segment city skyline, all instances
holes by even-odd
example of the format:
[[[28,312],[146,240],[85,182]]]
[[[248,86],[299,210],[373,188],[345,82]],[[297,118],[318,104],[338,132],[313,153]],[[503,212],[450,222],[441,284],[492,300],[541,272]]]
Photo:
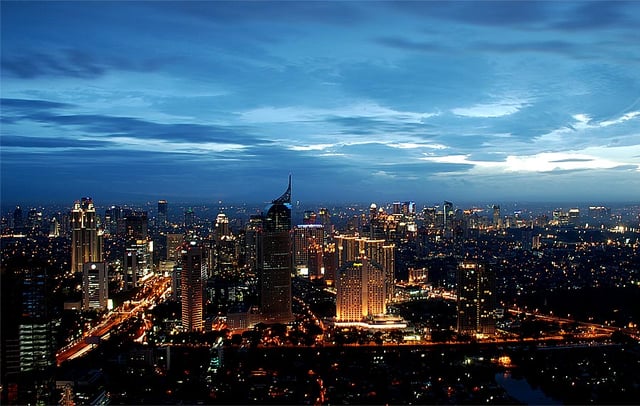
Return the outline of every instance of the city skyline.
[[[2,2],[1,203],[69,203],[80,196],[92,196],[97,202],[184,201],[267,201],[288,175],[293,174],[294,201],[469,201],[559,201],[628,202],[640,199],[640,89],[639,4],[619,2],[202,2]]]

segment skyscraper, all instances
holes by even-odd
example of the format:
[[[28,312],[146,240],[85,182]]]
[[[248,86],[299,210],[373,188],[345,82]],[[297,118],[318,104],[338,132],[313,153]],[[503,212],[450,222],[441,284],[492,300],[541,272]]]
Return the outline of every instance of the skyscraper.
[[[87,197],[83,197],[81,201],[75,201],[71,214],[72,240],[72,259],[71,268],[73,272],[81,273],[83,269],[83,264],[89,262],[102,262],[103,253],[102,232],[97,229],[97,223],[95,207],[91,198]]]
[[[185,331],[201,331],[203,328],[203,279],[202,275],[203,271],[203,260],[202,249],[195,240],[183,245],[181,253],[181,286],[182,308],[182,326]]]
[[[467,334],[474,336],[478,334],[483,335],[491,335],[495,334],[495,275],[492,269],[485,262],[471,261],[464,261],[458,265],[457,276],[457,329],[458,333]]]
[[[453,207],[453,203],[444,200],[443,209],[443,235],[446,239],[452,237],[453,233],[453,228],[452,226],[454,214]]]
[[[152,271],[153,257],[153,241],[149,238],[148,231],[148,219],[147,212],[143,211],[130,211],[124,218],[124,230],[126,238],[126,242],[125,255],[123,267],[125,273],[124,277],[128,289],[137,286],[138,280],[148,274]]]
[[[322,254],[324,251],[324,227],[319,224],[305,224],[294,227],[294,265],[297,273],[301,274],[310,278],[316,278],[321,276],[320,273],[322,266]],[[313,270],[310,264],[310,258],[312,260]]]
[[[287,323],[293,320],[291,280],[292,271],[291,224],[291,175],[289,181],[288,187],[284,194],[275,200],[265,208],[262,230],[257,233],[257,259],[260,306],[264,323]]]
[[[83,310],[95,309],[104,311],[107,310],[108,290],[108,279],[107,266],[105,262],[90,262],[83,264],[83,299],[82,306]]]
[[[167,226],[168,222],[168,205],[167,200],[158,200],[158,204],[157,208],[158,212],[157,217],[158,221],[157,225],[161,230],[165,228]]]
[[[23,230],[24,226],[23,212],[20,206],[16,206],[16,207],[13,213],[13,224],[14,234],[21,234]]]
[[[345,263],[337,272],[336,281],[337,294],[336,299],[336,320],[340,322],[359,322],[366,318],[386,313],[386,295],[384,271],[381,266],[365,258]]]

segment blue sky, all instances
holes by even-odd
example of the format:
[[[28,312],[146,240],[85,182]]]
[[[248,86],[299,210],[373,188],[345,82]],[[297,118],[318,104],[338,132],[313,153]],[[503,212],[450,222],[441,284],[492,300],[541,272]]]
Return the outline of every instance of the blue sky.
[[[289,172],[293,175],[293,199],[308,202],[420,200],[424,201],[638,201],[640,191],[640,2],[483,1],[473,2],[293,1],[229,2],[1,2],[1,52],[1,158],[3,202],[67,202],[89,194],[97,203],[144,200],[263,202],[283,193]]]

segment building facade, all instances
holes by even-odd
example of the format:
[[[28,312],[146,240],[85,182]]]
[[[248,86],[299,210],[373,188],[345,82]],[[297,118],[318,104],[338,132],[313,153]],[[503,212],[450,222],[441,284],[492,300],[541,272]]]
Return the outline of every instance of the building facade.
[[[459,334],[468,334],[473,336],[480,335],[491,335],[495,334],[495,309],[496,305],[495,294],[495,275],[492,268],[486,263],[477,261],[464,261],[458,265],[457,274],[457,330]]]
[[[203,249],[194,241],[183,245],[181,252],[181,272],[180,270],[181,284],[182,318],[182,327],[184,331],[201,331],[203,328],[203,292],[204,288],[203,281]]]
[[[291,177],[289,177],[289,186],[283,195],[266,207],[261,230],[257,234],[257,264],[260,304],[260,308],[264,323],[287,323],[293,321],[292,306],[292,295],[291,280],[293,268],[291,240]]]
[[[98,231],[95,206],[91,198],[87,197],[83,197],[80,201],[75,201],[71,214],[72,242],[72,250],[71,267],[73,272],[81,273],[83,269],[83,264],[89,262],[99,262],[103,261],[103,238],[102,231]]]
[[[82,306],[83,310],[88,310],[93,309],[103,311],[107,310],[108,300],[108,273],[107,264],[104,262],[88,262],[83,265],[83,299]]]

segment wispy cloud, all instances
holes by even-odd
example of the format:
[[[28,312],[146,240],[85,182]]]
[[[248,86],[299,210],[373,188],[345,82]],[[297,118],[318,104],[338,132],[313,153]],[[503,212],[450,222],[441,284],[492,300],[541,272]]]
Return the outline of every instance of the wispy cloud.
[[[477,104],[469,107],[465,107],[455,108],[451,110],[452,113],[459,116],[478,118],[493,118],[506,116],[515,114],[528,104],[524,101],[518,100],[505,99],[497,102]]]

